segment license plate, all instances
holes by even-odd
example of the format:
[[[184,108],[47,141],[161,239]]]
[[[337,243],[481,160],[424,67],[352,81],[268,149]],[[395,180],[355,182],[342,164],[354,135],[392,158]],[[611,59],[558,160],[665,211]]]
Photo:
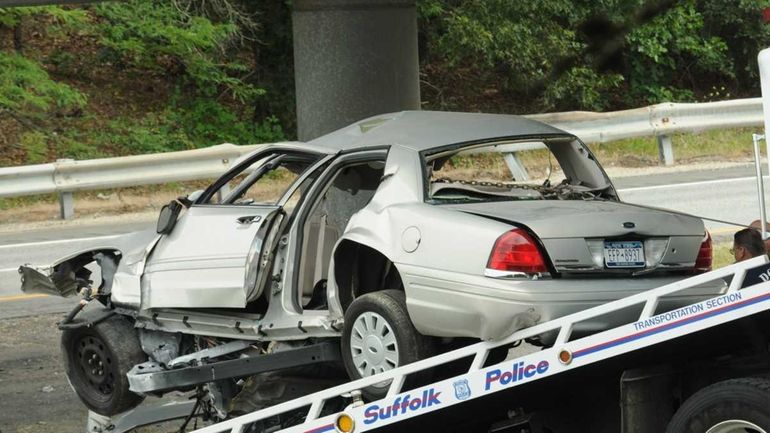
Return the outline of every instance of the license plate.
[[[606,241],[604,244],[604,254],[605,264],[607,268],[637,268],[645,266],[645,262],[643,244],[641,241]]]

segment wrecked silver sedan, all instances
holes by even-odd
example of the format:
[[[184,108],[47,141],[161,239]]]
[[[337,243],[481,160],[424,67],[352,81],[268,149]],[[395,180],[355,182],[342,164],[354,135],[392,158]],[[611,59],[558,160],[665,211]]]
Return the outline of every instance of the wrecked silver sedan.
[[[254,381],[240,379],[260,373],[326,361],[343,365],[350,379],[373,375],[429,356],[472,339],[496,339],[523,328],[711,269],[711,241],[701,219],[622,203],[608,177],[589,150],[576,137],[550,126],[516,116],[433,112],[404,112],[373,117],[307,143],[266,145],[248,156],[205,190],[171,203],[161,211],[155,241],[130,251],[107,248],[81,252],[46,269],[22,267],[23,291],[68,294],[83,293],[91,302],[62,325],[67,376],[86,406],[108,416],[136,406],[144,395],[204,386],[220,417],[237,411],[232,406],[254,389]],[[659,309],[672,308],[722,288],[710,287],[662,302]],[[600,331],[621,318],[616,316],[579,324],[574,335]],[[385,395],[387,382],[363,390],[369,399]],[[100,265],[101,282],[91,282],[90,262]],[[530,343],[549,345],[555,336],[544,335]],[[640,313],[642,306],[623,312],[626,317]]]

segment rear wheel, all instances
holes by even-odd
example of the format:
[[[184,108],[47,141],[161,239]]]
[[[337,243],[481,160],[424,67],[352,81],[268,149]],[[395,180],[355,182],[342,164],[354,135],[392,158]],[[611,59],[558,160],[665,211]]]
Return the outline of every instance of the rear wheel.
[[[67,376],[73,388],[85,405],[94,412],[108,416],[114,415],[136,407],[144,398],[130,391],[126,374],[134,365],[146,361],[146,356],[142,350],[135,330],[129,321],[120,316],[113,316],[93,326],[67,330],[62,332],[62,346]]]
[[[770,380],[757,378],[745,378],[724,381],[714,384],[699,391],[686,400],[676,413],[666,429],[666,433],[770,433]]]
[[[435,347],[433,339],[420,334],[415,328],[408,315],[404,292],[397,290],[385,290],[363,295],[355,299],[345,313],[345,321],[342,338],[342,356],[346,371],[352,380],[375,375],[435,355]],[[386,381],[365,388],[361,391],[369,400],[382,399],[386,394],[391,381]],[[428,372],[410,376],[411,381],[426,381]]]

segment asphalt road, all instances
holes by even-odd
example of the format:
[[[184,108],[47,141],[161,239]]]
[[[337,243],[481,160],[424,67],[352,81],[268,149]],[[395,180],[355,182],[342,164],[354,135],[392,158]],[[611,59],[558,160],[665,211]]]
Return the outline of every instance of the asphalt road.
[[[675,173],[651,176],[622,178],[615,182],[622,200],[626,202],[674,210],[699,216],[703,218],[709,218],[747,225],[754,220],[759,219],[758,198],[753,166],[737,169],[731,169]],[[737,227],[733,224],[723,224],[706,220],[706,225],[713,235],[722,236],[733,233]],[[770,178],[763,176],[766,187],[766,200],[770,200]]]
[[[21,292],[17,269],[20,264],[46,265],[75,251],[91,247],[119,244],[124,240],[126,234],[142,230],[146,232],[136,235],[148,240],[153,236],[151,222],[133,223],[64,226],[39,230],[0,234],[0,318],[21,317],[33,314],[67,311],[76,301],[38,295],[26,295]],[[753,166],[747,165],[742,167],[723,169],[677,172],[648,176],[622,177],[615,179],[615,183],[623,200],[627,202],[670,209],[705,217],[747,224],[758,217],[756,185]],[[726,239],[737,227],[706,220],[706,225],[717,239]],[[94,279],[98,278],[98,269],[94,268]],[[770,180],[766,176],[765,182],[770,189]]]
[[[67,381],[59,349],[60,332],[55,328],[60,316],[49,314],[38,314],[28,317],[8,318],[0,321],[0,433],[83,433],[86,429],[87,410],[74,393]],[[178,431],[181,421],[175,421],[138,429],[135,433],[170,433]],[[159,400],[155,398],[147,398],[148,404],[158,404]],[[162,400],[167,401],[181,398],[171,395]]]

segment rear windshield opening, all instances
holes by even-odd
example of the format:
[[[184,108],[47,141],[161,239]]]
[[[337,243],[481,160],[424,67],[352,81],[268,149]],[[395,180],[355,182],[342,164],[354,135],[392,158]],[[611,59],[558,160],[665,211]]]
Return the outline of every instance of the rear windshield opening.
[[[510,141],[465,147],[426,156],[426,182],[429,201],[437,204],[465,202],[514,200],[591,200],[595,199],[616,200],[616,196],[609,180],[588,149],[579,140],[562,138],[558,140],[544,140]]]

